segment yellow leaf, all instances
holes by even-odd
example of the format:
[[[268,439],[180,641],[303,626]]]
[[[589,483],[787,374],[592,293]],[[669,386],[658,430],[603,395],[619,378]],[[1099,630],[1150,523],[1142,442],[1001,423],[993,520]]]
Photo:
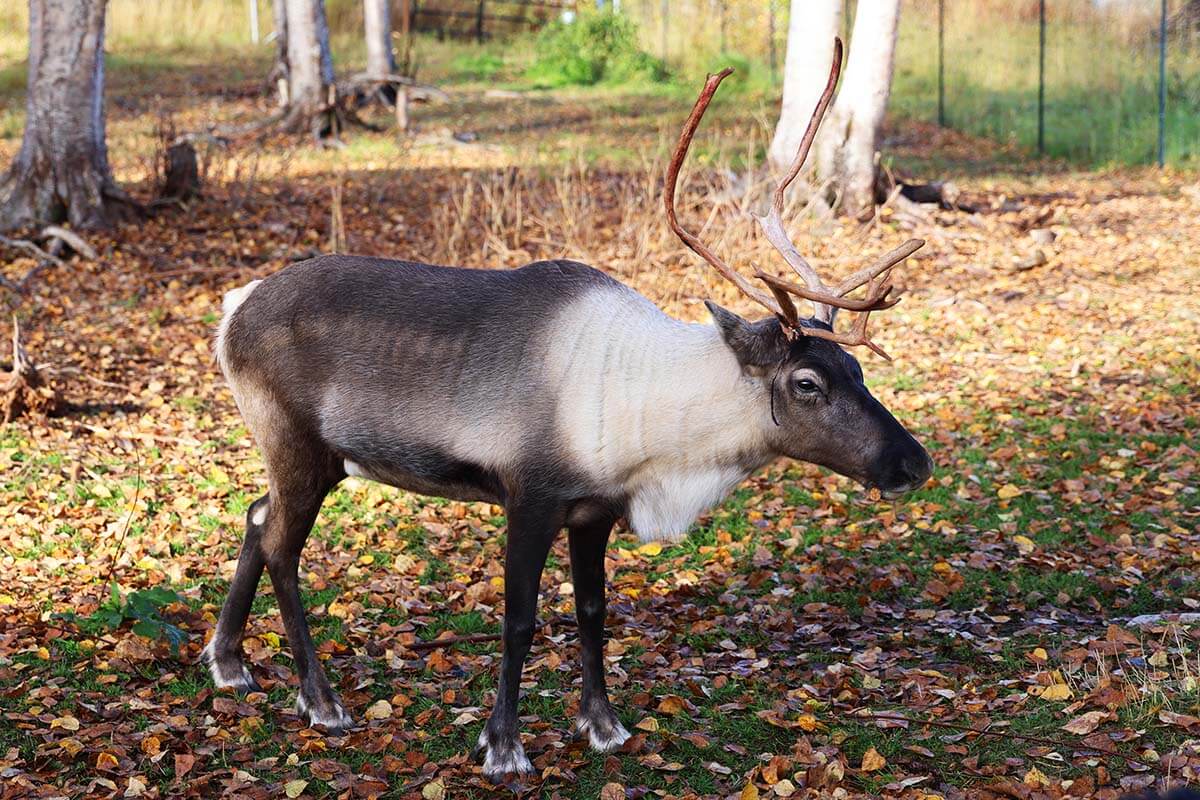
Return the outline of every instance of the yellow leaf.
[[[654,541],[656,542],[650,542],[639,547],[636,552],[642,555],[651,556],[657,556],[662,552],[663,548],[661,542]]]
[[[130,776],[126,790],[123,797],[139,797],[144,793],[147,787],[145,782],[139,776]]]
[[[105,751],[98,754],[96,763],[97,769],[115,769],[119,764],[119,762],[115,755],[109,752]]]
[[[303,779],[295,779],[285,783],[284,788],[286,796],[294,800],[302,794],[308,785],[308,781]]]
[[[814,715],[805,713],[798,716],[795,722],[796,726],[807,732],[812,732],[817,730],[823,726]]]
[[[787,779],[781,780],[772,787],[774,792],[777,796],[786,798],[791,796],[795,793],[796,789],[793,783]]]
[[[259,638],[275,649],[279,649],[281,646],[281,640],[278,634],[270,631],[259,634]]]
[[[84,744],[79,740],[72,737],[68,737],[58,742],[61,749],[73,757],[83,750]]]
[[[80,728],[80,723],[78,719],[69,715],[56,718],[50,724],[51,729],[59,728],[70,731],[78,731]]]
[[[1001,500],[1008,500],[1023,494],[1023,490],[1011,483],[1003,486],[998,490],[997,495]]]
[[[1036,550],[1036,545],[1034,541],[1028,537],[1023,535],[1017,535],[1013,537],[1013,541],[1017,544],[1019,552],[1023,555],[1028,555]]]
[[[625,787],[619,783],[611,782],[603,786],[600,793],[600,800],[623,800],[626,796]]]
[[[1071,699],[1074,696],[1071,690],[1065,683],[1057,683],[1047,687],[1040,693],[1041,699],[1049,701],[1063,701]]]
[[[425,785],[422,789],[422,797],[426,800],[444,800],[446,796],[445,786],[442,780],[439,778]]]
[[[635,727],[641,730],[653,733],[659,731],[659,726],[656,718],[651,717],[647,717],[636,724]]]
[[[391,704],[385,700],[378,700],[367,709],[365,713],[365,718],[369,720],[379,720],[386,719],[392,716],[393,710]]]
[[[752,783],[747,783],[740,794],[740,800],[759,800],[759,792],[757,787]]]
[[[1045,662],[1048,660],[1048,653],[1044,648],[1038,647],[1031,652],[1031,658],[1036,661]]]
[[[864,772],[876,771],[882,769],[887,763],[885,757],[880,754],[873,746],[865,752],[862,759],[861,770]]]
[[[1023,778],[1023,782],[1028,786],[1035,787],[1044,786],[1048,786],[1052,783],[1047,776],[1035,767],[1033,767],[1027,772]]]

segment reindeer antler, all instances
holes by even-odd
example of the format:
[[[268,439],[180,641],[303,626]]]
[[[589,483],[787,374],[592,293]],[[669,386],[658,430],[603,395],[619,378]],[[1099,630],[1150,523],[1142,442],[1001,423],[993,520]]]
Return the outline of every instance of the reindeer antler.
[[[871,312],[889,308],[899,302],[899,293],[894,294],[889,278],[892,268],[925,244],[923,240],[913,239],[887,253],[830,289],[792,243],[783,227],[782,214],[786,190],[800,172],[809,153],[818,128],[835,90],[841,68],[843,48],[840,38],[835,38],[833,59],[827,83],[810,120],[793,162],[774,190],[768,214],[755,217],[767,239],[805,284],[801,285],[756,270],[755,275],[770,288],[770,296],[756,288],[678,223],[674,205],[676,183],[680,169],[698,125],[719,85],[733,70],[728,68],[717,74],[708,76],[704,87],[685,124],[667,172],[664,197],[669,225],[684,243],[703,258],[744,294],[775,314],[791,334],[823,338],[846,346],[863,345],[885,358],[891,359],[867,334],[867,322]],[[850,330],[840,334],[832,330],[838,308],[862,313]],[[791,296],[801,297],[811,302],[814,308],[813,320],[829,327],[806,325],[799,318]],[[846,296],[865,284],[867,295],[861,299],[851,299]]]

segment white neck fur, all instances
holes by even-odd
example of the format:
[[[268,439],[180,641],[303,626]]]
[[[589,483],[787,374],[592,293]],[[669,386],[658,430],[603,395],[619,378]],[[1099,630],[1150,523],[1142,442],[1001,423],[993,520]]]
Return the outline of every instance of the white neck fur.
[[[746,376],[714,326],[682,323],[667,316],[642,296],[625,288],[604,288],[572,304],[559,323],[560,341],[572,343],[551,360],[562,390],[558,407],[560,431],[576,464],[615,495],[626,497],[629,523],[643,540],[679,541],[699,515],[722,499],[755,469],[768,462],[773,455],[764,438],[762,385]]]

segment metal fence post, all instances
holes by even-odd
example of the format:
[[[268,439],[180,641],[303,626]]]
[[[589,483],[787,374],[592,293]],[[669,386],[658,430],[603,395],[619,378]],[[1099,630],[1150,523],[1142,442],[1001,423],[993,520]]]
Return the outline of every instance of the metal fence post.
[[[1045,150],[1044,134],[1045,76],[1046,25],[1045,0],[1039,0],[1039,60],[1038,83],[1037,132],[1037,147],[1039,155],[1044,154]]]
[[[944,70],[944,0],[939,0],[938,5],[938,74],[937,78],[938,84],[937,117],[939,127],[946,127],[945,117]]]
[[[1167,43],[1167,21],[1168,17],[1167,0],[1162,0],[1161,4],[1158,91],[1158,125],[1157,160],[1160,170],[1165,164],[1166,67]]]

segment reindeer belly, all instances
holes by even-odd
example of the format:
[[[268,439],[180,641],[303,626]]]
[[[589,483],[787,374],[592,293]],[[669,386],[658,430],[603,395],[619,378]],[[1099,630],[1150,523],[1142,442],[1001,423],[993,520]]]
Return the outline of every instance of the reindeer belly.
[[[503,504],[505,495],[502,481],[496,473],[478,464],[456,458],[435,448],[424,446],[399,446],[387,461],[372,460],[365,457],[361,462],[352,457],[344,458],[346,475],[368,479],[420,494],[464,501],[481,501]]]

